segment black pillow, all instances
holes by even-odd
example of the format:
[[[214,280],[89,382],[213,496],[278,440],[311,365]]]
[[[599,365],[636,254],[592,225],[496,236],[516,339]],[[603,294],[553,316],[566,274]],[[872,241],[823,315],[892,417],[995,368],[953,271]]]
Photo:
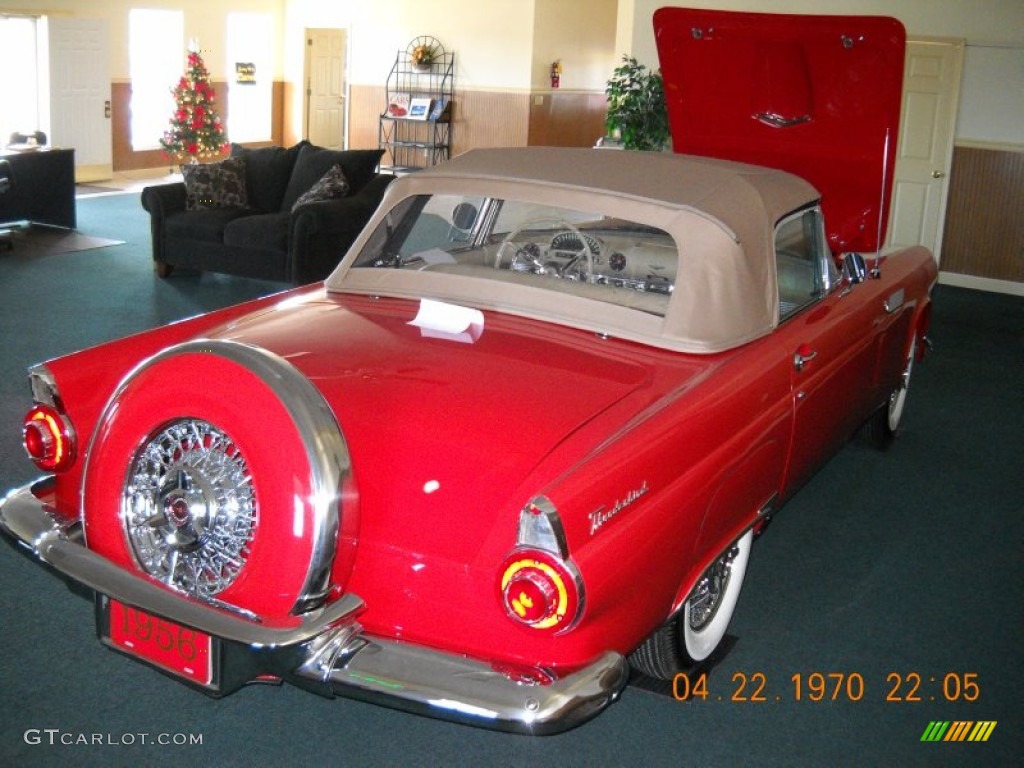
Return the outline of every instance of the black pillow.
[[[246,163],[244,157],[230,157],[221,161],[210,163],[184,164],[180,166],[186,191],[186,210],[193,210],[205,208],[248,208],[248,201],[246,185]]]
[[[291,210],[298,198],[315,184],[335,165],[339,165],[349,182],[351,190],[356,193],[372,179],[384,149],[335,151],[311,145],[302,146],[281,205],[281,210]]]
[[[345,197],[350,193],[351,187],[340,165],[336,164],[329,169],[314,185],[297,199],[293,206],[292,211],[308,203]]]
[[[255,148],[248,148],[238,144],[231,143],[231,156],[245,158],[247,164],[246,183],[249,205],[256,210],[263,212],[278,212],[281,208],[281,203],[297,158],[302,147],[309,143],[305,140],[289,148],[274,146]]]

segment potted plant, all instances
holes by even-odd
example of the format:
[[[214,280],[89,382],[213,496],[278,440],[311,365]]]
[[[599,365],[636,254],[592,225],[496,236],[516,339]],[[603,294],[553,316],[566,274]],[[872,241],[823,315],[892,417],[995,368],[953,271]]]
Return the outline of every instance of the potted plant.
[[[624,55],[622,64],[614,70],[605,90],[608,101],[608,109],[605,125],[610,137],[617,140],[626,149],[661,151],[668,145],[670,134],[662,77],[658,71],[649,70],[634,57]]]

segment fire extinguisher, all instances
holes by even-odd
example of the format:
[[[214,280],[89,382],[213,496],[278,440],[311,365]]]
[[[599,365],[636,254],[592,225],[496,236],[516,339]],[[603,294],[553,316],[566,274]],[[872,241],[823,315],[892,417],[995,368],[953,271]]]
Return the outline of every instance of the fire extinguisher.
[[[556,90],[560,85],[560,78],[562,71],[562,66],[559,59],[552,63],[550,70],[551,87]]]

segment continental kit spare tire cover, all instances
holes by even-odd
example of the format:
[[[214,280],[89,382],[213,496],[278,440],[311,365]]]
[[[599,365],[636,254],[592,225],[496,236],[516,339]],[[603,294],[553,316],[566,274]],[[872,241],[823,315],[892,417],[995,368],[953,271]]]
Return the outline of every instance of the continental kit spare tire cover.
[[[340,426],[320,392],[288,360],[261,348],[228,340],[197,340],[170,347],[140,364],[117,389],[104,408],[90,447],[83,492],[85,536],[88,547],[125,568],[140,570],[169,587],[199,599],[231,606],[261,617],[287,617],[320,605],[329,593],[340,533],[356,523],[342,515],[342,489],[350,483],[349,455]]]

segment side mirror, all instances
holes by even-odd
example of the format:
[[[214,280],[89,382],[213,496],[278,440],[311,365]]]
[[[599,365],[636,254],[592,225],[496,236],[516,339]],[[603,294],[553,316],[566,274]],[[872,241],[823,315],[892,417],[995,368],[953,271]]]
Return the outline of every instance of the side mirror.
[[[867,276],[867,269],[865,260],[861,254],[854,252],[847,252],[842,255],[842,270],[843,274],[851,284],[857,284],[863,282]]]

